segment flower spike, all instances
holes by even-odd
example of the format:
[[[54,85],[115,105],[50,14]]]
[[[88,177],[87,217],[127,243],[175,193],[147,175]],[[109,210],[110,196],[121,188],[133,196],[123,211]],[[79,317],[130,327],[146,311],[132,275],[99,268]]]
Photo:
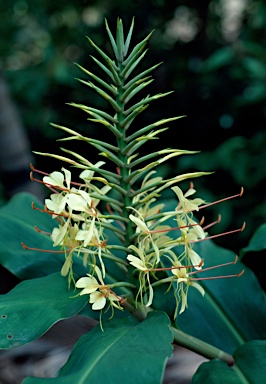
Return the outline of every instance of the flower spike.
[[[238,260],[222,264],[205,267],[206,255],[197,254],[195,243],[243,231],[245,223],[241,228],[210,236],[206,231],[221,221],[221,216],[211,223],[204,225],[204,216],[199,220],[193,216],[200,210],[243,195],[243,187],[238,194],[210,203],[194,195],[196,191],[191,180],[212,173],[208,172],[191,172],[164,179],[156,173],[158,166],[174,157],[195,154],[195,151],[166,148],[153,152],[149,150],[141,156],[136,151],[153,140],[184,116],[166,117],[146,125],[136,124],[132,133],[127,132],[152,102],[159,102],[161,98],[170,95],[172,91],[136,98],[153,82],[152,73],[161,63],[137,72],[140,63],[148,52],[146,46],[152,32],[129,51],[134,25],[134,18],[125,37],[122,19],[117,18],[116,34],[112,33],[106,19],[105,25],[113,52],[109,56],[89,38],[88,39],[98,58],[90,56],[102,71],[102,77],[76,63],[85,78],[77,79],[108,102],[109,111],[101,110],[99,106],[88,106],[81,103],[67,103],[84,114],[89,125],[99,125],[103,128],[100,140],[88,137],[70,128],[56,124],[51,125],[68,136],[59,140],[67,143],[82,141],[97,149],[99,155],[108,160],[93,163],[80,154],[62,147],[65,156],[35,152],[80,169],[79,180],[73,181],[71,172],[66,167],[48,174],[31,166],[31,180],[45,185],[51,192],[42,209],[32,205],[32,209],[48,214],[54,219],[54,227],[51,232],[45,232],[35,226],[37,232],[50,237],[55,250],[40,250],[22,243],[23,249],[65,255],[60,275],[67,276],[69,284],[74,282],[76,288],[80,290],[78,295],[87,295],[93,310],[101,311],[107,308],[122,310],[128,308],[133,302],[143,312],[142,319],[153,303],[155,286],[167,283],[172,290],[176,303],[175,316],[185,310],[188,305],[188,292],[192,286],[204,297],[204,289],[200,284],[200,280],[240,277],[244,271],[221,276],[201,277],[203,272],[234,264]],[[85,276],[74,278],[75,257],[81,258],[86,271]],[[160,196],[167,188],[172,195],[175,203],[169,211],[169,201],[160,200]],[[185,193],[180,187],[180,181],[190,180],[189,189]],[[105,137],[106,128],[112,136],[114,142],[109,142]]]

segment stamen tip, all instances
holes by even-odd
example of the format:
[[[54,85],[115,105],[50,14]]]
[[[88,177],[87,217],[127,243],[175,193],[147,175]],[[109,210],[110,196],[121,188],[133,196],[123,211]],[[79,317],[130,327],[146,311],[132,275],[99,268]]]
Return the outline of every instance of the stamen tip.
[[[222,218],[220,213],[219,215],[218,213],[217,223],[220,223],[221,222],[221,218]]]
[[[34,226],[35,232],[36,230],[39,234],[41,231],[35,224]]]
[[[241,228],[241,232],[245,229],[246,225],[246,223],[244,222]]]
[[[27,247],[24,242],[21,242],[21,246],[25,249],[27,249]]]
[[[239,277],[243,275],[245,271],[244,268],[238,275],[237,273],[237,277]]]
[[[244,188],[242,186],[240,192],[239,196],[241,197],[242,196],[244,192]]]
[[[203,257],[198,265],[198,267],[202,267],[204,264],[204,260]]]

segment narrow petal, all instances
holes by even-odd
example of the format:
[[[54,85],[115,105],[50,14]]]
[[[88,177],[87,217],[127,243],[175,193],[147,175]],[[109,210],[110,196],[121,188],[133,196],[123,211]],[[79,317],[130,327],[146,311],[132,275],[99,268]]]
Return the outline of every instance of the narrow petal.
[[[205,294],[205,292],[202,286],[201,287],[198,283],[194,282],[189,283],[200,292],[203,297]]]
[[[130,255],[127,256],[128,261],[129,260],[131,265],[140,270],[144,271],[148,270],[147,269],[143,263],[140,259],[130,254]]]
[[[130,216],[129,214],[129,219],[134,222],[141,231],[142,232],[146,234],[149,234],[149,230],[144,221],[138,218],[131,214]]]
[[[187,306],[187,290],[185,294],[184,290],[182,286],[181,295],[181,308],[179,314],[183,313],[185,310]]]

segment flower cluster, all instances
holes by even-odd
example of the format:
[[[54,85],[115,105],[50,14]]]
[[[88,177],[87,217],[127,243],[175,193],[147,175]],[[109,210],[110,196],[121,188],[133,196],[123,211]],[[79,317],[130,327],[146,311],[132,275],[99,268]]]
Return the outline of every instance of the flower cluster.
[[[71,186],[71,172],[63,167],[61,172],[54,171],[49,175],[43,177],[43,183],[55,191],[50,196],[50,198],[45,200],[45,205],[54,218],[57,217],[59,224],[53,230],[51,236],[54,246],[59,246],[66,251],[66,260],[62,268],[62,275],[66,276],[68,273],[72,278],[72,263],[73,253],[76,252],[83,255],[84,265],[87,265],[87,260],[89,255],[97,256],[101,265],[103,276],[105,275],[105,268],[101,257],[102,249],[105,245],[102,224],[109,222],[104,218],[100,217],[97,207],[100,200],[92,197],[95,190],[100,195],[106,195],[110,189],[110,186],[105,186],[100,189],[90,183],[94,176],[94,172],[87,170],[82,171],[79,176],[83,181],[78,188]],[[102,165],[102,163],[97,163],[95,167]]]
[[[50,235],[55,247],[59,246],[65,254],[66,259],[61,271],[62,275],[69,276],[69,282],[74,280],[72,268],[73,256],[83,256],[83,264],[96,274],[97,278],[90,273],[76,281],[76,288],[82,288],[80,295],[88,294],[93,310],[101,310],[107,305],[122,310],[126,300],[114,292],[113,288],[123,287],[124,291],[128,295],[127,287],[137,291],[134,300],[137,307],[139,303],[147,307],[153,305],[154,287],[160,284],[168,284],[169,290],[172,286],[176,302],[176,312],[182,313],[187,306],[188,291],[190,287],[196,288],[203,297],[205,291],[195,280],[200,279],[193,276],[196,272],[203,271],[204,261],[201,257],[193,248],[195,243],[210,239],[206,231],[212,224],[202,227],[203,221],[197,222],[192,213],[210,205],[200,198],[189,199],[196,192],[192,184],[185,194],[178,186],[171,187],[176,197],[176,205],[173,211],[165,211],[164,203],[157,203],[157,196],[152,195],[148,198],[151,189],[160,178],[151,178],[152,172],[143,179],[140,194],[134,194],[132,201],[132,207],[126,207],[129,213],[127,225],[131,225],[134,231],[130,239],[131,243],[126,248],[121,240],[121,245],[108,244],[105,228],[116,231],[119,223],[114,214],[104,215],[97,209],[102,196],[106,198],[111,186],[96,187],[94,180],[99,180],[90,169],[81,172],[80,177],[84,183],[72,182],[70,170],[62,168],[62,172],[53,172],[44,176],[42,183],[52,190],[52,194],[45,201],[45,212],[49,214],[59,222]],[[106,284],[104,280],[106,272],[103,256],[108,258],[128,272],[131,267],[138,273],[138,284],[133,280]],[[110,250],[121,250],[125,252],[127,261],[116,257]],[[158,273],[166,272],[164,277],[158,279]],[[93,168],[103,164],[98,162]],[[170,181],[163,188],[174,182]],[[207,269],[217,268],[215,266]]]

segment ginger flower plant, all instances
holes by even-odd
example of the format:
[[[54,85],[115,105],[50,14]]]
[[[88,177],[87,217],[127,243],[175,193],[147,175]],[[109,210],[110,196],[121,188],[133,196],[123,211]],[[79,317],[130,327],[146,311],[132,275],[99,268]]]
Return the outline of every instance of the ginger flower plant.
[[[208,176],[210,172],[192,172],[163,178],[158,167],[169,160],[188,155],[196,155],[195,151],[167,148],[152,152],[150,143],[167,130],[169,122],[178,130],[178,117],[163,117],[146,125],[141,124],[142,113],[153,103],[157,109],[162,97],[170,97],[170,92],[144,96],[152,79],[151,75],[158,65],[138,70],[140,62],[144,59],[150,34],[134,47],[130,47],[134,24],[134,19],[126,36],[119,18],[115,37],[105,23],[112,51],[107,54],[90,39],[90,43],[96,54],[91,59],[96,71],[78,66],[81,71],[81,84],[102,97],[108,105],[104,111],[94,106],[70,102],[70,106],[87,117],[89,127],[95,124],[102,128],[98,139],[59,124],[51,124],[66,134],[62,143],[83,142],[88,154],[93,146],[99,153],[99,159],[93,159],[72,149],[62,148],[63,154],[40,153],[56,160],[59,167],[49,174],[32,166],[31,179],[44,185],[50,190],[50,194],[42,204],[30,194],[17,195],[7,206],[0,209],[1,231],[0,263],[22,281],[14,289],[0,297],[0,348],[5,349],[19,346],[38,338],[59,320],[73,317],[73,330],[79,314],[99,323],[78,340],[65,366],[60,369],[57,377],[49,379],[27,378],[22,384],[41,384],[43,380],[55,383],[118,383],[122,376],[124,384],[131,384],[133,380],[147,384],[162,383],[166,362],[172,353],[172,343],[179,344],[213,361],[203,364],[193,378],[192,384],[215,382],[223,375],[224,381],[237,383],[256,376],[256,382],[261,383],[265,377],[263,358],[265,354],[265,299],[253,273],[241,263],[235,254],[216,245],[213,239],[223,236],[231,236],[243,230],[244,226],[219,234],[220,216],[212,222],[205,222],[203,212],[214,204],[224,203],[243,194],[243,188],[236,194],[211,203],[197,194],[195,180],[199,177]],[[244,252],[261,250],[263,236],[259,234]],[[109,130],[112,135],[107,141],[104,133]]]
[[[165,284],[165,291],[172,290],[176,303],[175,316],[185,310],[190,287],[195,287],[203,297],[204,289],[190,277],[191,273],[204,271],[204,259],[194,248],[197,242],[206,241],[211,238],[205,230],[216,223],[203,226],[203,221],[193,215],[209,205],[203,199],[195,196],[196,192],[192,182],[185,193],[180,187],[180,182],[207,175],[209,172],[195,172],[178,175],[169,179],[164,179],[155,171],[159,165],[174,157],[195,154],[193,151],[168,148],[139,157],[138,151],[142,146],[147,145],[167,129],[166,124],[174,122],[184,116],[164,118],[143,127],[134,122],[150,103],[164,97],[169,97],[170,92],[154,95],[149,95],[135,102],[136,96],[152,82],[151,74],[158,64],[137,74],[137,68],[147,52],[145,48],[151,34],[139,43],[128,54],[134,25],[134,19],[125,40],[122,21],[118,18],[116,40],[106,23],[106,27],[115,58],[107,56],[90,38],[88,39],[99,58],[92,57],[93,61],[103,73],[101,77],[78,65],[84,75],[80,82],[97,93],[109,103],[111,111],[106,111],[82,104],[70,103],[70,106],[86,113],[90,122],[102,125],[104,129],[109,129],[114,137],[113,143],[85,136],[70,128],[55,124],[51,124],[69,135],[61,141],[83,141],[99,150],[101,156],[108,160],[108,170],[104,161],[99,161],[94,164],[76,152],[61,148],[69,157],[46,153],[40,154],[55,158],[81,170],[79,177],[82,182],[72,181],[71,171],[63,167],[61,171],[55,171],[48,175],[33,168],[33,172],[45,175],[41,182],[53,192],[45,201],[44,211],[54,218],[55,226],[50,236],[55,247],[59,247],[65,255],[65,261],[61,270],[62,276],[68,276],[68,282],[75,285],[81,295],[87,295],[93,310],[102,310],[107,304],[121,310],[132,306],[136,308],[153,307],[154,287]],[[124,273],[124,280],[112,284],[112,291],[103,281],[109,274],[107,262]],[[76,278],[74,265],[77,258],[81,258],[84,266],[88,270],[87,277]],[[161,192],[171,189],[173,197],[171,207],[161,197]],[[32,173],[32,179],[38,181]],[[241,196],[242,192],[232,197]]]

